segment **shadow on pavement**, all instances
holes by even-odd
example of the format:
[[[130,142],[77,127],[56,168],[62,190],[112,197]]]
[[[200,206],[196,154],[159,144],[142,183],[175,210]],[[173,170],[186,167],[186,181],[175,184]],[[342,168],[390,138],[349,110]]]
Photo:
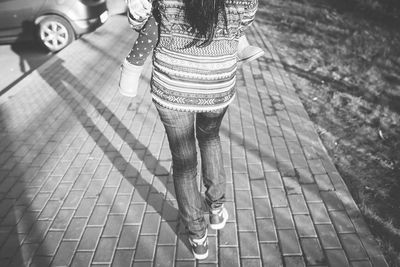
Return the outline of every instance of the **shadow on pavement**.
[[[71,87],[77,93],[86,99],[109,124],[119,136],[123,140],[127,143],[132,150],[143,162],[146,168],[156,177],[161,181],[170,194],[174,196],[173,187],[167,184],[169,172],[164,166],[160,165],[159,160],[132,134],[129,129],[124,126],[108,107],[77,79],[64,67],[62,59],[58,59],[50,65],[45,70],[38,72],[65,102],[72,110],[78,120],[88,133],[101,149],[114,167],[135,189],[146,202],[166,221],[177,236],[182,237],[179,234],[178,209],[166,199],[163,205],[159,203],[150,201],[158,198],[154,195],[159,195],[162,200],[164,194],[160,192],[144,177],[140,173],[130,162],[126,161],[119,151],[96,125],[96,124],[90,117],[71,91]],[[50,73],[55,73],[55,71],[64,74],[64,79],[52,79]],[[183,242],[187,244],[186,238]],[[73,85],[68,87],[66,84]],[[139,153],[145,151],[145,154]]]

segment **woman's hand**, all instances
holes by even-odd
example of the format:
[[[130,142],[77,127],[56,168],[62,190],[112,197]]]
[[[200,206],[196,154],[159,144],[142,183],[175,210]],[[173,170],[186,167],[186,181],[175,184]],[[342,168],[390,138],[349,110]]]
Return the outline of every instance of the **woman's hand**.
[[[127,0],[127,4],[128,8],[130,14],[135,20],[142,21],[146,20],[151,14],[152,5],[149,1],[145,0]]]

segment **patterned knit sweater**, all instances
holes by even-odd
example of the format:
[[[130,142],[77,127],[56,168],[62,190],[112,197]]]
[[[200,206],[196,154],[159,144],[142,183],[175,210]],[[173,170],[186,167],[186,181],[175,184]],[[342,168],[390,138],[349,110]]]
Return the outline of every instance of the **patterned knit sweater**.
[[[217,110],[226,107],[233,99],[235,95],[236,72],[237,66],[237,51],[238,39],[253,21],[258,4],[258,0],[228,0],[225,6],[227,22],[227,29],[221,14],[220,22],[216,29],[213,41],[207,46],[201,47],[187,45],[198,38],[192,33],[190,26],[184,19],[184,6],[182,0],[157,0],[160,19],[159,31],[160,35],[158,44],[154,50],[153,57],[153,69],[151,83],[151,93],[154,101],[167,108],[182,111],[204,112]]]

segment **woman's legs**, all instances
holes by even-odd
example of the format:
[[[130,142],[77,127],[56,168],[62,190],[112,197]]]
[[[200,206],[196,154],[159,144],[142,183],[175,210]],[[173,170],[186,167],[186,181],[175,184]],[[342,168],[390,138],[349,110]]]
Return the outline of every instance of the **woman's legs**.
[[[196,119],[196,135],[201,153],[202,171],[203,182],[206,188],[206,201],[210,209],[217,209],[221,207],[225,199],[225,190],[226,178],[222,158],[222,152],[219,134],[219,129],[226,109],[219,112],[212,112],[198,113]]]
[[[168,109],[156,104],[160,118],[164,125],[167,135],[172,156],[172,166],[174,183],[176,196],[181,216],[187,227],[191,238],[198,239],[203,237],[207,228],[203,213],[201,196],[197,184],[197,160],[194,124],[194,119],[195,113],[187,112],[181,112]]]
[[[181,216],[187,227],[191,238],[196,239],[202,238],[206,232],[207,226],[204,218],[201,195],[197,183],[197,159],[195,135],[195,122],[196,124],[196,135],[198,140],[201,153],[203,178],[204,183],[207,189],[206,194],[206,200],[211,209],[217,209],[222,206],[225,195],[225,176],[222,161],[222,156],[219,135],[219,128],[226,109],[219,112],[194,113],[190,112],[181,112],[168,109],[156,104],[161,120],[165,127],[171,151],[173,164],[173,176],[177,200]]]

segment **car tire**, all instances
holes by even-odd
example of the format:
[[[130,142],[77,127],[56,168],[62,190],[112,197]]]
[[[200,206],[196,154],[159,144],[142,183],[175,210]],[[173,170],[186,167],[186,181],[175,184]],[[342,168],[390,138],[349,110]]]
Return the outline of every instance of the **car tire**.
[[[46,48],[52,52],[56,52],[61,50],[67,46],[73,41],[75,40],[75,33],[70,23],[65,19],[59,16],[53,15],[44,17],[39,23],[39,27],[38,31],[39,39]]]

